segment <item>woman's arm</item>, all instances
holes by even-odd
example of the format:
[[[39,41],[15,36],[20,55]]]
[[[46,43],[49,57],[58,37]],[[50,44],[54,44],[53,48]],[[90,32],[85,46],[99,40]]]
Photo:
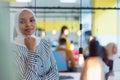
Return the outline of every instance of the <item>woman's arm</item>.
[[[38,78],[38,76],[37,71],[38,73],[37,68],[37,64],[36,66],[37,62],[37,58],[39,58],[35,56],[37,56],[35,52],[28,52],[28,55],[27,60],[25,66],[26,67],[25,72],[25,80],[37,80]]]
[[[67,54],[68,58],[71,63],[69,64],[71,64],[71,68],[74,69],[75,67],[75,60],[73,55],[71,51],[69,50],[67,50]]]
[[[50,54],[50,58],[51,66],[49,70],[46,74],[45,76],[45,80],[59,80],[59,76],[56,64],[55,65],[55,60],[51,52]]]
[[[56,63],[54,57],[53,56],[53,52],[52,54],[51,48],[48,42],[44,39],[42,40],[40,41],[42,41],[47,54],[48,56],[49,54],[49,58],[48,58],[50,61],[50,68],[49,69],[46,73],[44,77],[45,77],[45,80],[59,80],[59,76]],[[47,66],[47,65],[46,64],[46,66]]]

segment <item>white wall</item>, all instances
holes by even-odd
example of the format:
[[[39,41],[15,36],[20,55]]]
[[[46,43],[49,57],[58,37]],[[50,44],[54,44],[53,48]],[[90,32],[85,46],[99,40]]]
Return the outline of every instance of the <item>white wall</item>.
[[[117,34],[119,34],[115,37],[117,37],[117,42],[118,52],[116,57],[114,61],[114,71],[120,71],[120,64],[119,66],[120,62],[120,10],[118,10],[118,21],[117,19],[118,23],[117,31],[118,29]],[[120,7],[120,0],[118,0],[118,7]]]

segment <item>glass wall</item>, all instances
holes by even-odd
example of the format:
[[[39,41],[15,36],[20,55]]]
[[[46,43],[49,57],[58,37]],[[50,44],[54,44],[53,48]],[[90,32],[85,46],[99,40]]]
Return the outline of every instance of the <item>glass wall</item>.
[[[15,70],[13,68],[12,63],[13,59],[14,59],[12,54],[11,53],[10,37],[10,29],[9,25],[10,27],[9,16],[10,18],[9,14],[9,10],[8,6],[9,6],[8,2],[4,2],[4,0],[0,0],[0,11],[1,9],[0,14],[0,80],[15,80],[15,73],[14,75]]]

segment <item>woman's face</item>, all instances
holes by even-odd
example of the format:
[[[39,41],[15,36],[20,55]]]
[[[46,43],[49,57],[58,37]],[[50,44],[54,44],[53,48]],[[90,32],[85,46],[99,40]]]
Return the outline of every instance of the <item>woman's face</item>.
[[[65,29],[64,32],[65,35],[68,35],[69,33],[68,29]]]
[[[113,53],[116,54],[117,52],[117,46],[115,45],[113,45]]]
[[[21,30],[22,34],[27,35],[32,35],[36,30],[36,22],[34,17],[32,13],[26,10],[25,10],[20,14],[19,19],[19,24],[20,32]]]

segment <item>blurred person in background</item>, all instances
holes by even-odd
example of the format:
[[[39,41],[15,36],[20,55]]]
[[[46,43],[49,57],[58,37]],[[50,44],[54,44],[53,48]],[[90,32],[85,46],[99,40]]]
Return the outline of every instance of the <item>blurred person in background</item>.
[[[110,76],[111,73],[113,73],[113,60],[114,60],[114,56],[116,55],[117,52],[117,47],[116,44],[112,42],[108,43],[106,46],[102,46],[102,50],[103,50],[103,60],[106,66],[107,66],[105,70],[105,77],[106,77],[106,80],[108,80],[108,77]],[[107,70],[107,71],[106,71]],[[107,73],[106,73],[107,72]]]
[[[113,62],[114,58],[117,53],[117,45],[113,42],[108,43],[105,47],[106,53],[107,58],[106,56],[106,63],[108,67],[109,65],[109,71],[106,75],[107,77],[112,73],[113,75]]]
[[[66,58],[68,66],[68,71],[70,71],[71,72],[75,70],[75,60],[71,51],[72,50],[67,49],[66,46],[66,39],[64,38],[60,38],[59,41],[59,45],[56,49],[56,51],[63,52],[65,52],[66,56]]]
[[[68,39],[67,36],[68,38],[69,31],[68,27],[64,25],[65,26],[62,26],[60,34],[59,41],[61,38],[65,38],[66,40],[66,48],[69,50],[71,50],[71,44]]]
[[[108,59],[113,60],[115,55],[116,55],[117,51],[117,47],[115,43],[111,42],[109,43],[105,46],[106,52],[107,50]]]
[[[83,49],[83,53],[85,60],[89,55],[89,44],[92,40],[96,40],[96,38],[95,37],[91,35],[91,36],[88,37],[87,44]]]
[[[55,61],[51,52],[50,46],[46,40],[44,39],[39,38],[34,35],[34,34],[36,30],[36,21],[35,14],[29,9],[23,9],[19,11],[18,11],[15,18],[15,25],[16,33],[17,35],[13,41],[13,45],[14,47],[13,51],[16,56],[15,57],[16,64],[15,67],[16,68],[18,72],[16,73],[17,75],[17,80],[59,80],[59,76],[55,62]]]
[[[104,64],[104,71],[106,80],[108,80],[109,74],[108,76],[109,70],[109,66],[107,65],[108,63],[109,62],[107,56],[108,58],[107,54],[107,50],[106,52],[105,46],[100,46],[102,47],[102,51],[103,53],[102,57]]]
[[[88,46],[89,50],[89,55],[85,62],[84,66],[81,73],[81,78],[80,76],[81,79],[79,80],[105,80],[104,67],[104,63],[102,59],[102,49],[98,41],[94,40],[92,40],[89,44],[89,48]]]

